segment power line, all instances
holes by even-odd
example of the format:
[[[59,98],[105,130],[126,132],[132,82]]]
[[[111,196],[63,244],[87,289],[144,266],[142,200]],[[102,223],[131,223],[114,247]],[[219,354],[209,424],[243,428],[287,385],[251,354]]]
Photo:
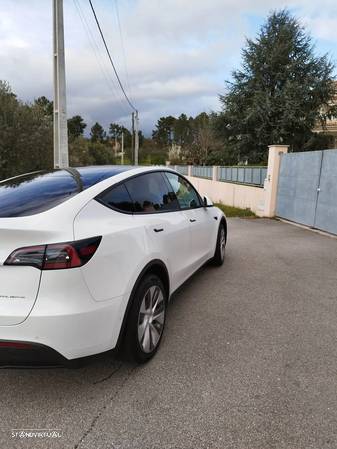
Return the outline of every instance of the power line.
[[[92,2],[92,0],[89,0],[90,5],[98,28],[104,44],[107,53],[117,79],[120,87],[123,93],[125,98],[132,109],[136,112],[137,112],[137,110],[131,102],[126,93],[122,84],[115,66],[113,61],[109,50],[105,39],[99,22],[94,8]]]
[[[116,15],[119,32],[122,50],[124,66],[126,78],[127,85],[130,97],[132,97],[132,93],[130,85],[129,75],[128,72],[126,54],[124,42],[120,19],[119,10],[118,0],[114,0],[115,11],[115,15]]]
[[[73,0],[74,4],[76,7],[77,11],[82,23],[84,29],[87,35],[88,40],[95,57],[98,65],[107,84],[117,102],[119,102],[122,108],[124,114],[127,112],[124,104],[120,98],[115,91],[117,88],[115,82],[110,74],[107,70],[102,60],[102,57],[99,51],[99,48],[91,30],[88,21],[87,21],[84,13],[81,8],[79,0]]]

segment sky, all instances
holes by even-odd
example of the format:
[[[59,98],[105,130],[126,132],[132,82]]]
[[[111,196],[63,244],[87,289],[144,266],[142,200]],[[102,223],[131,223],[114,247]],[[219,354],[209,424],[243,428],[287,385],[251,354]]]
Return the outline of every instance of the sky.
[[[332,61],[337,61],[337,0],[253,0],[92,0],[117,69],[128,96],[139,111],[140,125],[146,135],[150,135],[159,117],[169,115],[178,116],[182,113],[194,116],[201,112],[219,111],[219,95],[225,91],[225,80],[229,80],[232,71],[240,67],[241,51],[247,37],[254,38],[271,10],[287,7],[299,20],[313,37],[318,54],[329,52]],[[97,121],[107,129],[109,123],[114,122],[130,127],[132,111],[121,94],[101,41],[87,0],[64,0],[66,59],[67,103],[68,117],[79,114],[85,119],[89,129]],[[19,98],[29,102],[42,95],[52,99],[53,93],[52,48],[52,0],[0,0],[0,79],[8,81]]]

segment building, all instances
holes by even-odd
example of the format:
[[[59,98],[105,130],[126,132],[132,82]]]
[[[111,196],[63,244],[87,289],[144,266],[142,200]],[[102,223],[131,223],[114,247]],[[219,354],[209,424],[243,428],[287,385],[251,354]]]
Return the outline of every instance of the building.
[[[323,133],[331,136],[331,148],[337,148],[337,117],[333,117],[332,119],[328,119],[323,127],[321,124],[317,124],[313,131],[317,133]],[[332,105],[337,106],[337,92],[331,104]],[[337,81],[334,81],[334,82],[336,86],[336,93],[337,91]]]

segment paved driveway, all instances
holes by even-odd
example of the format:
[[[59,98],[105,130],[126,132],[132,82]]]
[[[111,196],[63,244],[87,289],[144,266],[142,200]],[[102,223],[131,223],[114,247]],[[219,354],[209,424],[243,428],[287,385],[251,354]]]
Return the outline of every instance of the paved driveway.
[[[14,447],[166,449],[234,448],[239,449],[337,449],[337,240],[276,221],[231,219],[229,226],[229,243],[225,265],[220,268],[206,267],[194,276],[175,296],[170,308],[165,336],[160,352],[148,365],[138,367],[120,363],[105,357],[81,369],[0,370],[0,420],[1,424],[0,447],[7,449]],[[11,428],[60,428],[61,438],[39,440],[12,438]]]

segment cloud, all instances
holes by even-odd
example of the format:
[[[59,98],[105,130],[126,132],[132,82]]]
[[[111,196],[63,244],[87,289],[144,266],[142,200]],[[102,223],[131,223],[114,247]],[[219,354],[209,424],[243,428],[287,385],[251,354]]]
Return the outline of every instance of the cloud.
[[[303,19],[303,23],[312,30],[312,34],[318,39],[334,42],[337,42],[337,11],[336,13],[336,17],[327,17],[305,18]]]
[[[8,37],[10,38],[1,39],[0,42],[0,49],[14,50],[17,49],[24,49],[29,47],[29,43],[26,41],[22,39],[13,37]]]
[[[159,117],[167,114],[178,115],[183,112],[191,115],[219,108],[218,95],[224,88],[224,80],[230,78],[230,72],[240,64],[240,52],[246,36],[253,37],[270,10],[287,7],[299,17],[317,41],[318,50],[324,51],[328,44],[332,48],[337,42],[337,5],[335,0],[322,0],[319,4],[313,0],[254,0],[125,0],[94,0],[94,4],[117,68],[128,93],[140,112],[142,128],[149,134]],[[94,121],[99,121],[106,127],[112,121],[119,121],[125,125],[130,126],[130,109],[122,96],[101,42],[87,0],[64,1],[65,12],[68,115],[81,114],[91,128]],[[1,78],[6,79],[20,97],[27,101],[42,95],[52,97],[52,2],[44,0],[1,0],[0,11],[0,50]],[[116,12],[117,1],[124,46],[124,52],[119,30]],[[80,7],[83,22],[75,5]],[[124,54],[127,62],[126,71]]]

